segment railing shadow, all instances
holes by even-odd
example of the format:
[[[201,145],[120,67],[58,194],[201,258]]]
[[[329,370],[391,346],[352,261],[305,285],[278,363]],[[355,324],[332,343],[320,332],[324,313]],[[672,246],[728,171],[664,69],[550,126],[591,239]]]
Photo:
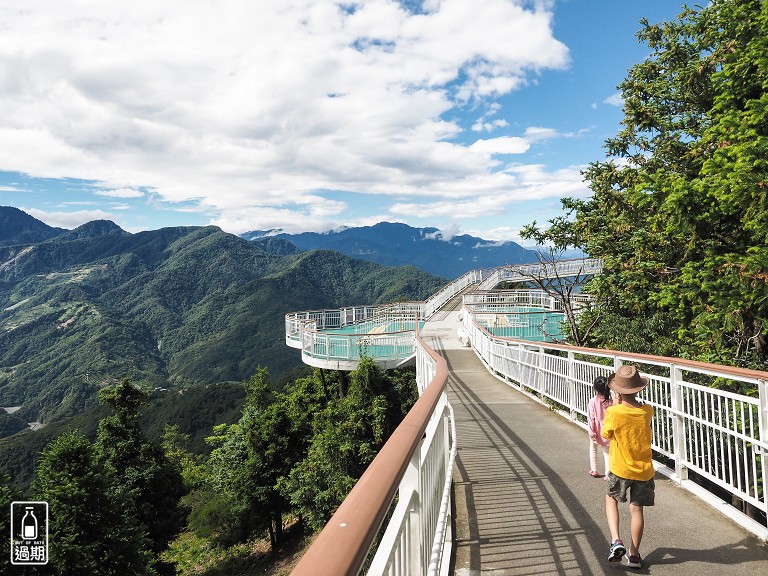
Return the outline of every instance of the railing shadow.
[[[718,512],[692,505],[688,492],[679,492],[670,484],[657,495],[657,506],[648,510],[644,546],[644,569],[634,569],[607,562],[608,532],[604,514],[604,482],[587,476],[587,443],[573,424],[552,413],[526,396],[503,385],[485,370],[475,370],[479,361],[472,350],[441,350],[449,366],[449,397],[455,410],[459,445],[454,478],[457,513],[455,558],[456,576],[486,575],[601,574],[633,573],[646,574],[768,574],[768,549],[756,539],[744,537],[724,518],[721,526],[704,520]],[[628,538],[629,520],[625,505],[621,505],[622,533]],[[657,490],[665,478],[657,474]]]
[[[470,521],[468,540],[457,543],[468,550],[470,568],[501,574],[608,574],[606,568],[595,564],[594,559],[603,557],[606,551],[606,539],[603,528],[592,520],[592,513],[586,509],[564,480],[490,407],[479,398],[460,374],[453,372],[449,355],[449,388],[461,400],[453,406],[455,410],[461,405],[466,408],[466,416],[457,411],[457,426],[463,417],[477,423],[477,433],[463,436],[459,433],[460,442],[457,460],[456,492],[462,492]],[[482,523],[483,533],[478,532],[478,523]],[[462,483],[471,476],[472,484]]]

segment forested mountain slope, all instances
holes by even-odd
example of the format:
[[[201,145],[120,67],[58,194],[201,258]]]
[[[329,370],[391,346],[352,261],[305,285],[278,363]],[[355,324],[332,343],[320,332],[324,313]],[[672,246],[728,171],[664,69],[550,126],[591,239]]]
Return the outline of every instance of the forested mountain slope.
[[[257,245],[213,227],[183,227],[129,234],[110,222],[93,222],[38,243],[24,242],[38,222],[17,209],[0,208],[0,219],[15,223],[16,237],[4,233],[4,246],[0,246],[0,407],[22,406],[13,416],[22,420],[48,422],[82,412],[93,400],[100,385],[125,378],[154,387],[190,386],[248,379],[261,364],[277,375],[301,363],[299,355],[284,344],[284,315],[287,311],[384,302],[396,299],[424,299],[445,281],[409,267],[393,269],[326,251],[281,255],[266,252]]]
[[[59,235],[65,232],[65,230],[51,227],[16,208],[10,207],[0,207],[0,246],[10,245],[22,243],[30,243],[41,242]]]

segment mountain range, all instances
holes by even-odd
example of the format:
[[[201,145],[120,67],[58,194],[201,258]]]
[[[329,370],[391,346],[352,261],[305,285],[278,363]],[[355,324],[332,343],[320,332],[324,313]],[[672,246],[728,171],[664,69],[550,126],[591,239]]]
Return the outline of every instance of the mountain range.
[[[324,249],[336,251],[351,257],[369,260],[385,266],[412,265],[431,274],[451,279],[457,278],[469,270],[494,267],[506,264],[534,263],[538,261],[536,251],[527,249],[512,241],[494,242],[469,235],[446,235],[436,228],[414,228],[404,224],[383,222],[372,226],[347,228],[325,233],[308,232],[297,234],[290,234],[277,230],[261,231],[257,230],[241,235],[245,239],[261,243],[282,240],[289,242],[300,250]],[[282,250],[290,250],[289,246],[282,244]]]
[[[71,230],[50,227],[16,208],[0,207],[0,406],[13,410],[13,414],[0,410],[0,430],[10,434],[24,422],[52,423],[82,412],[95,404],[99,387],[126,378],[154,388],[176,388],[244,381],[263,365],[276,377],[301,365],[300,353],[284,344],[284,316],[286,312],[426,298],[446,281],[410,266],[394,268],[324,250],[300,251],[286,240],[270,238],[254,243],[211,226],[166,228],[131,234],[109,221],[93,221]]]

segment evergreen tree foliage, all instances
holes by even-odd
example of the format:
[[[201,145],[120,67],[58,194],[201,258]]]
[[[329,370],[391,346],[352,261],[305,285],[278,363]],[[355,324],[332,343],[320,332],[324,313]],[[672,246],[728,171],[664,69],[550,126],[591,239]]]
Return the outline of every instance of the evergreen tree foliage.
[[[116,386],[100,390],[99,399],[111,407],[113,413],[100,421],[95,446],[98,461],[112,482],[112,488],[116,497],[126,498],[133,507],[132,513],[147,530],[154,552],[161,552],[181,528],[183,523],[183,513],[178,503],[183,493],[183,481],[179,469],[168,460],[159,445],[151,442],[144,435],[139,424],[139,408],[147,403],[148,394],[127,379]]]
[[[244,384],[247,398],[240,420],[235,424],[217,426],[208,440],[214,447],[206,463],[207,479],[183,499],[189,509],[188,526],[196,535],[222,546],[229,546],[268,532],[273,548],[280,545],[284,520],[289,513],[297,515],[314,529],[321,529],[418,397],[413,368],[384,372],[368,357],[347,377],[348,391],[342,396],[339,374],[316,369],[310,376],[298,378],[280,391],[275,390],[266,369],[262,368]],[[183,555],[183,541],[173,543],[168,556]]]
[[[315,377],[300,378],[282,392],[275,392],[266,369],[260,368],[254,376],[244,384],[247,398],[241,419],[236,425],[217,427],[209,441],[216,445],[209,458],[210,486],[206,492],[191,497],[190,525],[199,536],[214,536],[220,543],[232,543],[243,540],[254,532],[268,532],[273,549],[280,543],[283,529],[283,516],[290,508],[289,502],[278,489],[278,483],[305,454],[311,434],[311,415],[320,408],[324,398],[321,385]]]
[[[567,215],[550,221],[548,229],[542,230],[534,223],[526,228],[524,236],[559,247],[582,246],[590,256],[604,258],[604,271],[588,287],[606,305],[591,337],[594,345],[766,369],[768,357],[768,162],[768,3],[758,0],[715,0],[703,8],[685,8],[676,20],[653,25],[644,20],[638,38],[652,49],[651,57],[632,67],[620,87],[624,103],[623,129],[606,143],[608,160],[593,163],[585,173],[594,195],[588,200],[562,199]]]
[[[11,503],[17,499],[16,493],[11,483],[10,476],[0,471],[0,534],[10,534],[10,519]],[[9,554],[0,554],[0,573],[5,574],[10,573],[10,561]]]
[[[190,435],[180,432],[178,425],[166,425],[162,441],[163,452],[168,461],[179,470],[184,483],[184,491],[188,492],[204,483],[206,472],[203,456],[190,451]]]
[[[78,433],[69,431],[52,441],[43,451],[37,473],[35,487],[41,499],[49,503],[49,564],[39,568],[41,573],[63,576],[79,576],[85,574],[97,574],[121,576],[154,574],[150,544],[143,527],[136,521],[132,511],[133,504],[121,492],[113,490],[107,477],[100,472],[94,448],[88,440]]]
[[[415,379],[411,370],[410,382],[399,373],[392,379],[369,358],[364,358],[350,376],[348,393],[343,397],[328,403],[323,410],[316,413],[313,420],[313,435],[305,457],[292,468],[289,474],[278,479],[279,487],[311,527],[318,530],[322,528],[400,422],[416,396]]]

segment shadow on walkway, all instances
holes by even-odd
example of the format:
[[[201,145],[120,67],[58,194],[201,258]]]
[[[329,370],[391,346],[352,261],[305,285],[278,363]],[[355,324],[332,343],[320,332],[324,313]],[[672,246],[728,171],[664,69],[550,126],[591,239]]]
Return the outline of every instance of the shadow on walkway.
[[[766,546],[734,523],[660,475],[657,479],[657,505],[646,509],[646,528],[641,550],[644,556],[644,568],[638,570],[607,562],[608,535],[604,509],[605,481],[588,476],[587,434],[584,430],[490,375],[472,350],[449,345],[439,336],[433,344],[449,363],[449,398],[455,410],[458,448],[454,478],[455,523],[454,572],[457,576],[570,575],[631,573],[649,574],[768,575],[768,552]],[[625,542],[629,539],[629,514],[624,504],[621,509],[622,534]]]

